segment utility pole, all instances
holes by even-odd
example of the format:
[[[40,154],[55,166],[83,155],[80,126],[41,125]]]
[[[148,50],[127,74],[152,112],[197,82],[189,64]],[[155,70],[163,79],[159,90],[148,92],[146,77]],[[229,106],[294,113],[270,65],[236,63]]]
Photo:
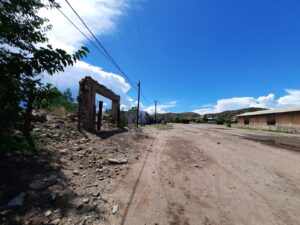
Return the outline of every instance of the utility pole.
[[[157,100],[153,101],[155,102],[155,123],[157,123],[157,113],[156,115],[157,107]]]
[[[138,128],[139,122],[139,112],[140,98],[140,82],[139,80],[138,87],[138,97],[137,112],[137,118],[136,125]]]

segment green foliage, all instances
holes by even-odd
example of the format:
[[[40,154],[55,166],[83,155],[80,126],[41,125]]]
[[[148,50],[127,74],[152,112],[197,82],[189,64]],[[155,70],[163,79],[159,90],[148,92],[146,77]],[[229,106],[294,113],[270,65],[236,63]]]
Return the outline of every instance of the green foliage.
[[[0,157],[12,151],[26,151],[31,149],[31,147],[28,143],[28,142],[23,139],[15,138],[9,133],[5,132],[0,132],[0,148],[1,146],[0,153]]]
[[[129,111],[129,112],[133,111],[137,111],[137,107],[133,107],[127,111]]]
[[[178,117],[176,117],[174,121],[176,123],[180,123],[181,121],[182,120]]]
[[[44,100],[50,98],[54,88],[48,85],[43,85],[40,81],[41,73],[52,75],[57,72],[62,72],[66,66],[72,65],[87,54],[88,49],[83,47],[72,54],[68,54],[65,50],[54,48],[48,41],[46,34],[53,27],[45,24],[48,20],[39,16],[38,11],[43,8],[50,10],[54,7],[61,7],[53,0],[1,0],[0,5],[0,72],[0,128],[1,138],[10,143],[9,138],[10,130],[14,128],[22,130],[28,142],[33,145],[32,139],[30,135],[33,108],[40,106]],[[0,145],[2,151],[2,148],[2,141]]]
[[[107,109],[104,111],[106,115],[111,115],[112,113],[111,109]]]
[[[211,114],[207,114],[204,116],[209,117],[216,118],[218,120],[228,121],[231,120],[237,115],[247,112],[253,112],[262,110],[266,110],[264,108],[260,108],[250,107],[252,108],[248,108],[236,110],[229,110],[219,113]]]
[[[66,112],[76,112],[78,109],[78,104],[73,102],[73,99],[71,94],[69,95],[70,88],[69,90],[69,88],[64,91],[63,93],[58,90],[57,88],[52,86],[51,90],[48,94],[48,98],[44,98],[37,107],[38,108],[42,109],[46,109],[49,112],[54,112],[59,108],[64,108]]]
[[[128,126],[128,122],[123,111],[122,111],[120,115],[120,122],[119,126],[124,128],[124,127]]]
[[[155,124],[155,126],[154,124],[155,128],[162,130],[171,129],[173,128],[171,124]]]
[[[64,92],[63,94],[68,102],[74,102],[74,100],[72,96],[72,94],[70,88],[67,88]]]
[[[31,130],[31,134],[30,132],[32,139],[35,139],[33,140],[40,138],[42,134],[42,132],[41,131],[37,131],[33,130],[32,132]]]

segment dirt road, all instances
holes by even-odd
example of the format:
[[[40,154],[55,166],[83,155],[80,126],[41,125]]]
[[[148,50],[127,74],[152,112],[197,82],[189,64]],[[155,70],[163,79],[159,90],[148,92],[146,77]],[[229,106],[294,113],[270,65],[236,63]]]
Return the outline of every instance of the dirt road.
[[[148,133],[155,137],[152,144],[139,160],[122,180],[113,194],[114,202],[120,206],[118,212],[108,218],[107,224],[148,225],[210,225],[229,224],[269,225],[279,224],[300,225],[300,150],[300,136],[274,133],[243,130],[218,126],[202,125],[175,125],[171,130],[157,130],[153,128],[148,128]]]

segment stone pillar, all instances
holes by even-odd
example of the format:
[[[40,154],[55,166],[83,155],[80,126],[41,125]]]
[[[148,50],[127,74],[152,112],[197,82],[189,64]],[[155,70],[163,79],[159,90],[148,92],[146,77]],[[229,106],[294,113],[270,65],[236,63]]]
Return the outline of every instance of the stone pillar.
[[[95,98],[95,92],[93,84],[93,80],[91,78],[87,77],[80,82],[80,92],[78,98],[80,106],[79,109],[79,114],[80,120],[79,118],[80,123],[79,128],[82,125],[83,128],[90,131],[94,131],[95,129],[95,120],[94,116],[95,116],[94,110]]]
[[[102,118],[102,113],[103,105],[103,101],[99,101],[99,109],[98,113],[97,117],[98,115],[97,122],[97,130],[100,130],[101,129],[101,125],[102,121],[101,122]]]
[[[113,100],[112,103],[112,109],[111,107],[112,115],[112,119],[113,125],[114,123],[117,127],[118,126],[119,120],[119,113],[120,101],[118,100]]]

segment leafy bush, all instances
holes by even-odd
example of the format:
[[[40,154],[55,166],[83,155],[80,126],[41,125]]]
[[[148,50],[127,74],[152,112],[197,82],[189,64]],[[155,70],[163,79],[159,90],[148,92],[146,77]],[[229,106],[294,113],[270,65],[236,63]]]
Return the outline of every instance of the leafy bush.
[[[124,127],[128,126],[128,122],[123,111],[119,112],[121,113],[120,116],[120,122],[119,126],[124,128]]]
[[[0,132],[0,157],[6,154],[7,153],[14,151],[26,151],[32,149],[30,145],[28,143],[24,138],[18,138],[14,137],[11,133],[4,132]]]

